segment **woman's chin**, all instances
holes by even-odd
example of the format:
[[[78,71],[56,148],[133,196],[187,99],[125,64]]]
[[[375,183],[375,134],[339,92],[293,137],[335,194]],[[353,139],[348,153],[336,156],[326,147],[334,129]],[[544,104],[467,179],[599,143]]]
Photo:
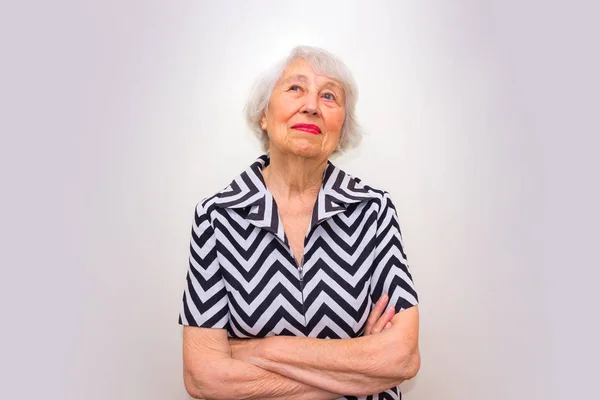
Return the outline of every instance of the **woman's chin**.
[[[322,148],[315,146],[293,146],[289,149],[289,153],[302,157],[307,158],[318,158],[322,157],[326,155]]]
[[[309,158],[317,158],[328,157],[327,151],[323,148],[322,143],[312,140],[304,140],[295,140],[289,143],[287,147],[287,152],[299,156]]]

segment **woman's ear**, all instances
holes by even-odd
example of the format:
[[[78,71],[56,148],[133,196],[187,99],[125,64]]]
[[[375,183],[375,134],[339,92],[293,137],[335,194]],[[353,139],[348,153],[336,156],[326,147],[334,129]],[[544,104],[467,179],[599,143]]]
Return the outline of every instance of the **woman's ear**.
[[[267,119],[265,114],[263,112],[263,116],[261,118],[260,122],[261,130],[265,132],[267,131]]]

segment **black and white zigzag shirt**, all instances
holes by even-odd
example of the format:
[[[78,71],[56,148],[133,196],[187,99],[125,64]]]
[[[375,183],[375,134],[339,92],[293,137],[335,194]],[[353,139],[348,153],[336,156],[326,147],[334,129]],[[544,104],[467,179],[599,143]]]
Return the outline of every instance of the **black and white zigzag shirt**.
[[[270,162],[268,152],[260,157],[225,189],[197,203],[191,237],[189,264],[179,323],[183,325],[227,329],[229,337],[257,338],[275,335],[288,335],[335,339],[360,337],[372,306],[383,293],[389,294],[389,306],[394,305],[398,312],[417,304],[418,299],[407,263],[395,208],[388,193],[368,186],[328,162],[305,240],[303,263],[299,266],[294,257],[281,223],[274,198],[265,185],[261,170]],[[398,387],[362,399],[402,399]],[[359,399],[352,395],[343,399]]]

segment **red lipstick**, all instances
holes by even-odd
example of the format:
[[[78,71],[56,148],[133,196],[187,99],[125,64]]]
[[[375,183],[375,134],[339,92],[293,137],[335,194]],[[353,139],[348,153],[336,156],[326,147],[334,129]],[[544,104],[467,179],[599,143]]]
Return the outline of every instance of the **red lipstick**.
[[[321,130],[318,126],[311,124],[296,124],[292,126],[292,129],[298,130],[313,134],[321,134]]]

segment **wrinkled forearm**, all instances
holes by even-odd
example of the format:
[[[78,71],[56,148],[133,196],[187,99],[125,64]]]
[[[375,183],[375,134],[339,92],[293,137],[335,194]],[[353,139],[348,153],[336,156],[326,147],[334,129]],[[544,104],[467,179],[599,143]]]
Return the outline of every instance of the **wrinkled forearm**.
[[[215,399],[242,399],[246,400],[257,399],[285,399],[308,400],[316,399],[320,400],[337,399],[340,395],[300,382],[242,361],[230,359],[211,364],[201,378],[186,383],[186,387],[192,385],[195,390],[189,391],[192,397],[210,400]]]
[[[329,391],[342,392],[351,395],[367,395],[386,390],[404,381],[396,370],[398,366],[399,358],[392,348],[386,350],[385,339],[380,336],[384,333],[362,338],[337,340],[291,337],[274,337],[266,339],[256,346],[256,351],[248,358],[249,362],[264,369]]]
[[[386,390],[416,375],[420,365],[420,357],[418,349],[418,309],[415,307],[396,314],[392,321],[392,328],[378,334],[352,339],[323,339],[282,336],[251,340],[242,346],[236,345],[232,346],[232,358],[247,361],[264,369],[325,390],[350,395],[367,395]]]

